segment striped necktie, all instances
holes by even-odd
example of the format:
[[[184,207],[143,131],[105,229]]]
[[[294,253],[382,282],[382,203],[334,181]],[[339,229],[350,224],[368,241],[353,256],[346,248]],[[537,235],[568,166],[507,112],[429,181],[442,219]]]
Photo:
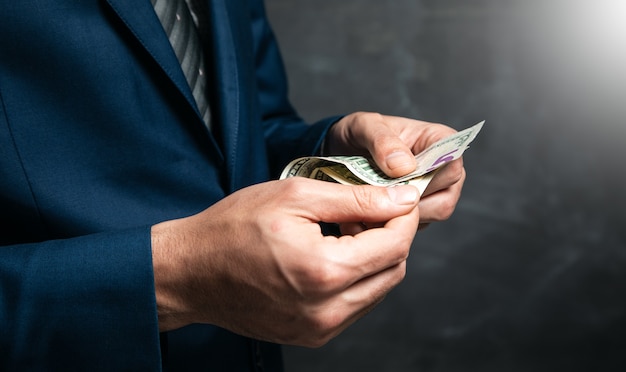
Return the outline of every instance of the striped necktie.
[[[208,129],[211,130],[211,122],[210,109],[207,96],[207,72],[200,38],[195,24],[187,4],[185,0],[151,0],[152,4],[159,19],[167,35],[175,53],[179,61],[183,72],[191,89],[198,108]]]

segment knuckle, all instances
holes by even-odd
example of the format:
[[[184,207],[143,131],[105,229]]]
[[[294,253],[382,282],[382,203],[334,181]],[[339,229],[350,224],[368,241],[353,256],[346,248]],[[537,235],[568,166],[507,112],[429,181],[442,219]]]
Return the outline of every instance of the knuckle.
[[[398,284],[404,280],[406,276],[407,271],[406,268],[406,260],[404,261],[398,265],[398,267],[396,271],[396,283],[398,283]]]
[[[310,331],[309,336],[306,341],[307,342],[307,346],[317,348],[322,346],[329,342],[339,331],[345,320],[331,311],[324,311],[309,319],[307,326]]]
[[[463,163],[463,159],[462,157],[452,162],[447,165],[448,171],[451,175],[451,176],[453,183],[459,182],[460,181],[464,178],[465,172],[464,166]]]
[[[393,136],[383,132],[379,129],[380,134],[375,135],[373,139],[373,148],[376,149],[385,149],[392,146],[397,146],[396,142],[397,138]]]
[[[452,134],[457,133],[457,130],[449,126],[445,125],[441,123],[433,123],[431,127],[430,127],[433,132],[436,133],[443,138]]]
[[[351,188],[357,207],[361,210],[368,210],[376,206],[379,201],[379,198],[376,198],[374,194],[370,188],[366,186],[356,186]]]
[[[322,337],[316,336],[318,337],[311,337],[311,338],[304,341],[301,346],[303,346],[309,348],[319,348],[325,345],[329,342],[332,337]]]
[[[423,135],[427,143],[433,143],[457,132],[456,130],[448,126],[442,124],[436,123],[430,123],[424,130]]]
[[[291,177],[280,181],[280,188],[277,193],[283,198],[297,200],[306,200],[309,196],[308,194],[310,190],[308,183],[309,179],[302,177]]]
[[[438,219],[441,221],[449,219],[452,215],[456,207],[456,201],[451,198],[447,198],[440,204]]]
[[[414,241],[414,235],[412,236],[408,236],[404,242],[403,243],[403,249],[400,254],[399,258],[399,262],[403,263],[404,264],[409,257],[413,241]]]
[[[379,113],[375,112],[361,111],[357,113],[358,117],[368,122],[379,122],[383,121],[383,115]]]
[[[290,177],[283,180],[281,180],[282,191],[287,193],[296,192],[301,192],[301,191],[304,186],[302,181],[305,179],[301,177]]]
[[[310,298],[317,298],[324,297],[333,292],[339,287],[342,280],[339,273],[328,265],[317,265],[308,267],[303,274],[301,286],[303,296]]]
[[[408,260],[409,254],[413,240],[414,239],[408,238],[401,242],[402,248],[398,253],[398,255],[395,261],[395,266],[391,270],[395,273],[394,278],[401,274],[400,280],[404,279],[406,261]]]

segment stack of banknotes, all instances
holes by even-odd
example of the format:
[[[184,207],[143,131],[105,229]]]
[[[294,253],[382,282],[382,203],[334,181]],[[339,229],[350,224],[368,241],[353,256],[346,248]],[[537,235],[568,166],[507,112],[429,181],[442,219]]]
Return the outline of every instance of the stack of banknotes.
[[[398,178],[392,178],[384,174],[371,158],[360,156],[305,157],[296,159],[289,163],[282,172],[280,179],[297,176],[350,185],[358,185],[365,184],[388,187],[400,184],[410,184],[416,186],[422,194],[438,170],[447,163],[460,158],[483,127],[484,120],[478,124],[449,136],[433,144],[423,151],[415,156],[417,163],[416,169],[409,174]]]

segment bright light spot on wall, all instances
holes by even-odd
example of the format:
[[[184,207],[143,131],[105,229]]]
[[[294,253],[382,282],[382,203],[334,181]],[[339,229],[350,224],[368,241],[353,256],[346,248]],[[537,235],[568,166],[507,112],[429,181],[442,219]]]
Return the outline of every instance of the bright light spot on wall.
[[[562,109],[582,112],[592,119],[589,125],[608,134],[614,134],[623,137],[626,144],[626,0],[537,0],[525,2],[520,6],[521,16],[518,28],[524,49],[524,58],[528,58],[533,74],[543,89],[555,96],[555,100],[563,105]]]

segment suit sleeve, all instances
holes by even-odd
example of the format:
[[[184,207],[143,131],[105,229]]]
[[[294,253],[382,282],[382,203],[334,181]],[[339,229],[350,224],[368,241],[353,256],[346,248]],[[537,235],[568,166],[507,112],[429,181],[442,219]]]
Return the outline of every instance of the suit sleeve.
[[[160,370],[159,337],[154,295],[149,226],[112,233],[90,235],[71,239],[0,247],[0,346],[0,370],[30,370],[44,367],[49,370]]]
[[[284,66],[277,42],[268,21],[262,0],[252,0],[252,29],[256,62],[256,72],[259,103],[262,114],[265,135],[269,156],[272,175],[276,176],[288,162],[297,157],[311,155],[318,152],[329,127],[342,117],[340,116],[327,117],[312,124],[305,123],[295,111],[288,99],[288,84]]]

